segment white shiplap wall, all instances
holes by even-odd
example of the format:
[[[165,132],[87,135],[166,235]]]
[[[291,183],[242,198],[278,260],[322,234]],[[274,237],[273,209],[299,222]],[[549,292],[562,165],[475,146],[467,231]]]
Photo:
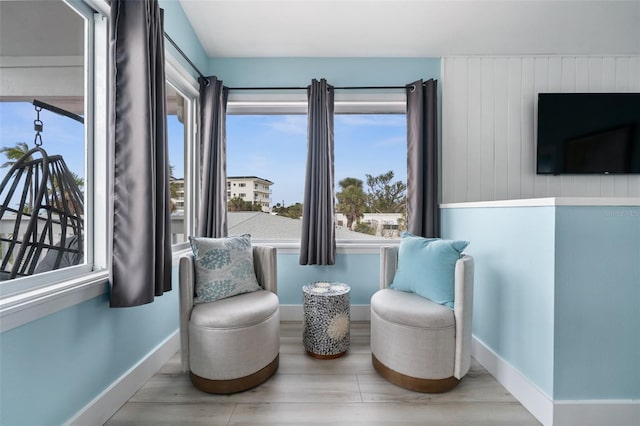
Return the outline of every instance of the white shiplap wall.
[[[549,197],[640,197],[640,175],[598,176],[559,176],[535,175],[535,125],[537,118],[537,94],[541,92],[640,92],[640,56],[545,56],[477,57],[445,57],[442,61],[442,203]]]

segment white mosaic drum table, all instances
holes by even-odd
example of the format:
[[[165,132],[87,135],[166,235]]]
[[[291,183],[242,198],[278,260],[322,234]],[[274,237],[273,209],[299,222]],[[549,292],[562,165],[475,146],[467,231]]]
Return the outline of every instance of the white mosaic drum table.
[[[303,305],[304,313],[303,344],[308,354],[314,357],[322,359],[331,359],[340,357],[347,352],[350,342],[350,302],[349,297],[350,287],[344,283],[330,282],[316,282],[303,286]]]

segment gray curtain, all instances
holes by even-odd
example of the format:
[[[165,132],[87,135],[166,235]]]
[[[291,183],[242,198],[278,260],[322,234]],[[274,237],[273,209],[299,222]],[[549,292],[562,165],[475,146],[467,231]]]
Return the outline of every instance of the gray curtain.
[[[110,303],[112,307],[127,307],[150,303],[158,296],[171,289],[171,260],[169,174],[166,133],[166,115],[165,92],[163,16],[156,0],[140,1],[112,0],[110,22],[110,150],[112,157],[112,254]]]
[[[314,79],[307,90],[308,100],[308,141],[307,164],[303,210],[301,245],[299,264],[304,265],[335,265],[336,244],[335,239],[334,209],[334,91],[332,86],[328,85],[325,79],[318,81]]]
[[[206,237],[226,237],[228,232],[227,219],[226,150],[226,109],[229,89],[223,86],[222,81],[213,76],[206,79],[200,79],[200,120],[199,125],[201,165],[201,177],[200,186],[201,190],[200,207],[197,225],[197,236]]]
[[[415,235],[427,237],[440,237],[440,220],[438,198],[438,149],[437,126],[437,81],[431,79],[425,82],[419,80],[406,86],[407,100],[407,155],[408,159],[407,170],[407,214],[408,230]]]

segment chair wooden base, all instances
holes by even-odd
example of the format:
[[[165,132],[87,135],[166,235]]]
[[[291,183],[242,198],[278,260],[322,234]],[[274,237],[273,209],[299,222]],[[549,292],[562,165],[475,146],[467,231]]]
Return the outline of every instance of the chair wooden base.
[[[459,380],[452,376],[444,379],[424,379],[408,376],[400,373],[384,365],[372,354],[372,363],[377,372],[388,381],[398,386],[411,390],[424,393],[441,393],[449,391],[455,387],[459,382]]]
[[[205,392],[215,394],[228,394],[240,392],[250,389],[264,382],[269,378],[277,371],[279,364],[279,354],[270,364],[253,374],[241,378],[225,380],[213,380],[201,377],[190,371],[190,377],[192,382],[195,387]]]

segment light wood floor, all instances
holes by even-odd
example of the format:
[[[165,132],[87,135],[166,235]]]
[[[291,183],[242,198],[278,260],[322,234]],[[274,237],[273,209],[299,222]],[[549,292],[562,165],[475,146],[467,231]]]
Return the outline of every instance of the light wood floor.
[[[220,396],[203,393],[192,386],[187,374],[181,371],[178,353],[155,375],[108,421],[106,425],[185,425],[305,425],[309,424],[326,425],[502,425],[539,425],[536,419],[483,368],[473,360],[471,370],[453,391],[436,395],[422,394],[402,389],[381,378],[372,367],[369,343],[369,322],[351,323],[351,344],[349,352],[343,357],[332,360],[317,360],[306,355],[301,341],[302,327],[299,322],[283,322],[281,330],[280,366],[277,373],[261,386],[245,392],[227,396]]]

